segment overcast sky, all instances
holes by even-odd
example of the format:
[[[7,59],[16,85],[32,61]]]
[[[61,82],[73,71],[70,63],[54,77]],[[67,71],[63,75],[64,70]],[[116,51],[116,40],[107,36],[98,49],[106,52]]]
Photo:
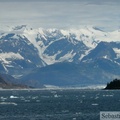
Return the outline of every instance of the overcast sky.
[[[120,28],[120,0],[0,0],[0,24],[3,25],[19,25],[24,24],[29,25],[33,27],[53,28],[79,28],[82,26],[93,26],[100,27],[104,29],[108,29],[112,30]]]

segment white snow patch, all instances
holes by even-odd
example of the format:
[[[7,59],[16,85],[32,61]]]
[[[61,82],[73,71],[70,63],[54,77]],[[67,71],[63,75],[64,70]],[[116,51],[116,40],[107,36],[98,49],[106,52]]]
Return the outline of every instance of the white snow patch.
[[[5,66],[8,67],[13,67],[15,66],[9,65],[6,64]]]
[[[4,64],[2,63],[3,66],[6,72],[8,72],[8,70]]]
[[[103,58],[108,59],[110,58],[106,55],[104,56],[103,57]]]
[[[29,60],[26,60],[30,63],[33,63]]]
[[[59,61],[61,62],[67,60],[70,62],[74,61],[73,60],[73,58],[76,54],[77,53],[73,53],[73,49],[71,52],[69,52],[65,55],[61,57],[60,57]]]
[[[120,58],[120,49],[116,48],[113,48],[114,52],[117,54],[117,58]]]
[[[23,76],[24,75],[13,75],[14,78],[19,78]]]
[[[37,47],[38,53],[40,58],[44,61],[43,56],[43,51],[46,49],[44,47],[40,47],[40,41],[39,44],[36,40],[36,38],[39,32],[40,32],[40,28],[39,30],[35,29],[36,30],[26,30],[24,31],[24,35],[27,39],[28,38],[29,41],[33,44],[36,49]],[[41,41],[41,43],[42,43],[42,42]],[[43,65],[44,65],[44,64],[43,63]]]
[[[61,30],[61,33],[65,36],[69,36],[69,31],[67,30]]]
[[[82,59],[85,55],[86,54],[81,54],[80,58],[78,59],[81,60],[82,60]]]
[[[19,53],[7,52],[9,53],[5,52],[6,53],[0,53],[0,60],[7,64],[9,64],[11,62],[6,59],[10,58],[8,59],[14,59],[12,60],[17,59],[24,59]]]
[[[85,54],[81,54],[80,58],[78,59],[81,60],[82,60],[82,58],[90,53],[91,49],[90,49],[86,51],[85,50]]]
[[[55,60],[57,55],[61,53],[61,51],[58,51],[57,53],[52,56],[50,56],[46,54],[43,55],[44,60],[48,65],[53,64],[60,61],[56,60]]]

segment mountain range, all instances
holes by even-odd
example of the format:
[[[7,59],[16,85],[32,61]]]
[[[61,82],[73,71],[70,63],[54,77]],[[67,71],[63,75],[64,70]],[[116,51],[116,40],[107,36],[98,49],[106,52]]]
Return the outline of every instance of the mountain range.
[[[14,82],[23,83],[35,87],[40,87],[44,85],[67,86],[81,85],[105,84],[115,78],[120,78],[120,30],[109,32],[104,31],[96,27],[86,27],[79,29],[48,29],[38,28],[34,29],[29,27],[25,25],[20,26],[12,27],[1,27],[0,30],[0,73],[9,74],[15,78]]]

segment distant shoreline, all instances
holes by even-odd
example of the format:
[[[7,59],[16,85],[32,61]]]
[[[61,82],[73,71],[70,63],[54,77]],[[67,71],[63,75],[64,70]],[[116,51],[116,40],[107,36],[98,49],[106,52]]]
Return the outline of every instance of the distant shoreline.
[[[106,85],[98,86],[93,85],[95,86],[90,85],[92,86],[78,87],[58,87],[54,86],[56,87],[52,87],[38,88],[22,88],[18,89],[16,88],[6,89],[2,89],[1,87],[0,91],[5,90],[9,90],[7,91],[12,90],[29,90],[27,91],[32,90],[102,90],[106,87],[104,86]]]

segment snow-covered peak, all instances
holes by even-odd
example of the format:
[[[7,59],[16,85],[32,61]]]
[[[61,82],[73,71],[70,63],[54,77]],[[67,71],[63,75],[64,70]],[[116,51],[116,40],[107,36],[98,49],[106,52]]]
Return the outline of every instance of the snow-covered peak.
[[[3,31],[6,33],[13,33],[23,35],[27,37],[28,38],[30,38],[30,42],[37,44],[35,41],[36,38],[40,37],[42,39],[47,40],[45,41],[49,40],[49,38],[55,39],[59,39],[66,36],[67,38],[71,38],[70,37],[75,39],[79,41],[81,41],[87,46],[91,48],[95,48],[98,43],[102,41],[110,42],[113,41],[120,41],[120,30],[118,30],[110,32],[106,32],[102,30],[98,27],[88,26],[83,27],[79,29],[74,29],[76,28],[72,29],[73,28],[69,29],[60,29],[52,28],[46,29],[42,28],[38,27],[40,28],[34,28],[36,29],[31,28],[28,26],[24,25],[20,25],[20,26],[11,27],[7,26],[7,29],[2,27],[0,29],[1,29],[0,32],[2,35]]]
[[[98,27],[94,27],[88,26],[90,27],[86,26],[79,29],[60,29],[52,28],[46,29],[42,28],[38,27],[40,28],[35,28],[35,29],[30,27],[26,25],[21,25],[19,26],[0,26],[0,32],[4,31],[5,32],[11,32],[24,34],[25,33],[34,34],[32,35],[37,34],[38,34],[38,33],[45,36],[53,36],[53,37],[58,35],[69,36],[74,35],[77,40],[83,40],[80,38],[85,37],[86,37],[90,39],[91,38],[93,38],[97,40],[104,41],[115,41],[113,40],[119,41],[120,39],[120,29],[115,31],[110,32],[106,32],[102,30]]]

